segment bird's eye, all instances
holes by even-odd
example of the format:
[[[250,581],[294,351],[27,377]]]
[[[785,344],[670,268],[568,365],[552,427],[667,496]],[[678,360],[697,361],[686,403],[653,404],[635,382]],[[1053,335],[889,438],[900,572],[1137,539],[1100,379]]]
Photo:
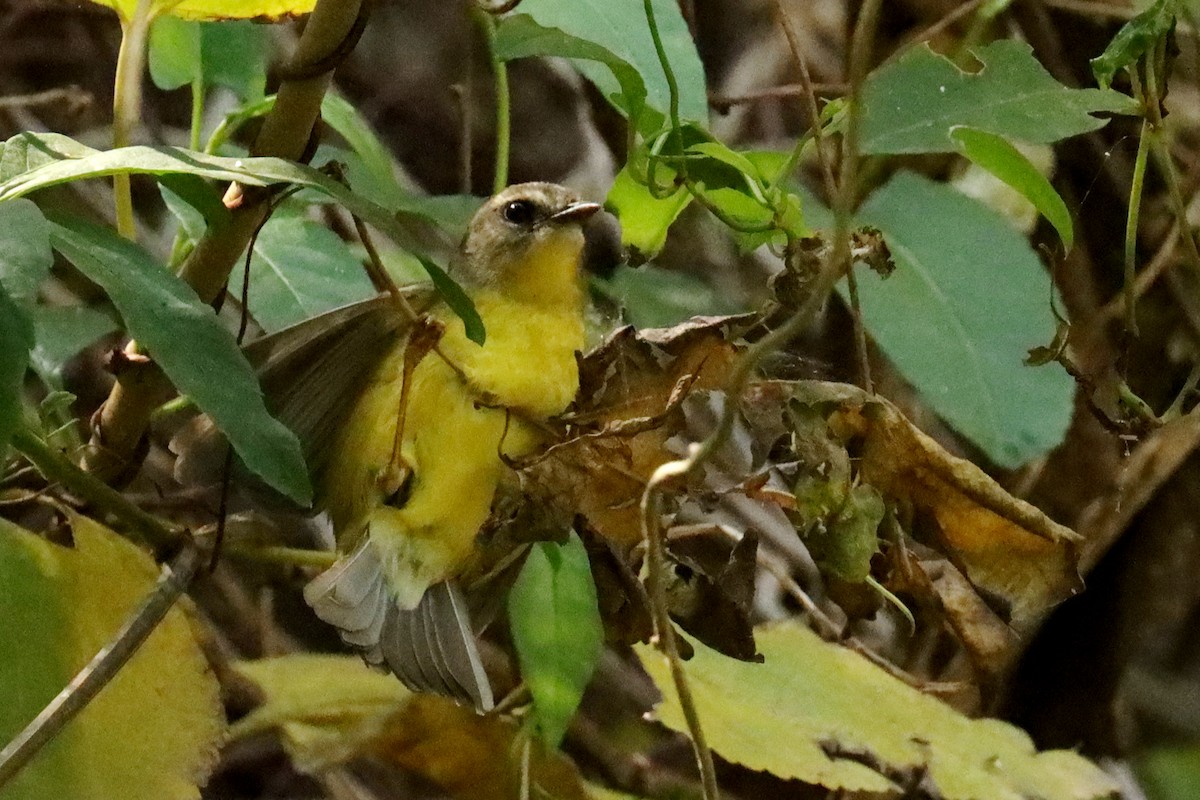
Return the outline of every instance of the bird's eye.
[[[515,200],[508,203],[503,207],[502,214],[505,220],[510,223],[517,225],[528,225],[534,220],[537,210],[535,205],[531,201],[525,200]]]

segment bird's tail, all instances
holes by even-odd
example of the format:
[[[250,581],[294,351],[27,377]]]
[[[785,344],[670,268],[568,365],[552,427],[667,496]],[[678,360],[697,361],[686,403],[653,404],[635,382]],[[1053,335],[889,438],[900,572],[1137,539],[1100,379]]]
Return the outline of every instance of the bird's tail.
[[[369,663],[386,666],[412,690],[441,694],[472,705],[481,713],[491,710],[495,699],[481,660],[464,595],[455,581],[443,581],[430,586],[413,609],[401,608],[385,580],[379,554],[367,536],[359,547],[309,583],[303,592],[306,601],[321,619],[339,629],[343,640],[359,650]]]

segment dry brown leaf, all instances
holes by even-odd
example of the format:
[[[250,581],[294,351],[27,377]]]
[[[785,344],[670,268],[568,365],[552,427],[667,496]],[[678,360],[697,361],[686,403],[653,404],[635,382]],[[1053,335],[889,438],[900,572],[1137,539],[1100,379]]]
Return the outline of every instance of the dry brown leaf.
[[[434,782],[454,797],[470,800],[509,800],[520,795],[522,738],[515,726],[494,716],[481,716],[444,698],[417,694],[390,720],[381,737],[371,748],[375,754],[394,762]],[[575,766],[557,753],[548,754],[538,741],[531,741],[530,781],[534,796],[552,797],[561,800],[585,800],[587,795]]]
[[[723,386],[737,351],[729,341],[730,327],[746,322],[744,317],[697,318],[669,329],[638,332],[629,326],[618,330],[581,362],[580,390],[572,418],[573,437],[551,449],[525,472],[541,502],[563,506],[583,516],[597,533],[614,544],[624,557],[642,541],[638,503],[650,475],[661,464],[675,457],[666,447],[666,440],[683,425],[678,406],[689,391]]]
[[[892,403],[850,385],[812,381],[775,385],[780,400],[789,395],[799,402],[827,409],[830,422],[844,440],[860,440],[859,476],[892,501],[910,509],[917,519],[924,517],[934,523],[937,540],[926,543],[945,554],[1018,631],[1034,623],[1046,609],[1083,588],[1077,570],[1079,535],[1050,519],[1037,508],[1009,494],[975,464],[947,453],[936,441],[914,427]]]
[[[1017,652],[1018,638],[1014,631],[987,606],[967,579],[954,565],[931,549],[916,543],[911,543],[904,553],[907,557],[889,574],[888,587],[893,591],[908,593],[935,606],[964,646],[972,664],[983,676],[998,676],[1006,669]],[[891,553],[901,554],[900,548],[894,548]]]

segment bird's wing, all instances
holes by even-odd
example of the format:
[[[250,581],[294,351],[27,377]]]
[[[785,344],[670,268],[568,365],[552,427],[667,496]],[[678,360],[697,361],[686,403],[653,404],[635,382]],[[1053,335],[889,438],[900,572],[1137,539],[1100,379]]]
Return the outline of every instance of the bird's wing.
[[[338,433],[351,409],[383,358],[410,328],[412,322],[402,314],[388,295],[380,295],[375,298],[339,308],[255,342],[246,348],[246,355],[258,371],[268,407],[300,439],[313,481],[319,483]],[[430,288],[421,286],[408,290],[410,304],[420,313],[428,308],[434,296]]]
[[[349,411],[382,359],[411,325],[387,294],[340,307],[246,345],[243,351],[258,374],[269,410],[298,436],[313,480],[319,481],[335,439]],[[227,442],[206,416],[199,416],[174,437],[169,448],[178,455],[174,473],[180,482],[195,485],[211,484],[219,479]],[[402,290],[418,314],[428,309],[434,298],[432,287],[421,285]]]
[[[412,690],[444,695],[474,706],[481,714],[495,706],[492,690],[481,660],[466,601],[456,581],[444,581],[430,586],[414,609],[401,608],[386,587],[377,551],[368,538],[354,551],[305,586],[304,597],[318,617],[338,628],[344,641],[358,648],[369,662],[385,665]]]

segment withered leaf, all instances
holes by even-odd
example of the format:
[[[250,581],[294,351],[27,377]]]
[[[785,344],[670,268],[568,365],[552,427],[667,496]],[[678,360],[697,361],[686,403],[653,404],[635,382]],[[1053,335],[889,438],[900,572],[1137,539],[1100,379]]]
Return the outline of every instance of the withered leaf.
[[[672,617],[686,631],[717,651],[739,660],[760,661],[755,645],[751,615],[754,592],[758,536],[749,530],[736,543],[726,533],[713,526],[688,526],[667,531],[667,556],[675,562],[674,579],[668,586],[668,600]]]
[[[1001,600],[1012,624],[1019,630],[1033,623],[1046,608],[1076,593],[1082,586],[1077,569],[1079,536],[1029,504],[1011,495],[978,467],[945,451],[936,441],[914,427],[892,403],[850,385],[813,381],[775,385],[781,401],[788,396],[802,403],[827,410],[830,425],[859,452],[859,478],[879,490],[889,502],[898,503],[934,521],[936,541],[926,542],[947,556],[986,597]]]
[[[963,645],[972,664],[983,676],[999,676],[1009,667],[1013,656],[1019,652],[1017,635],[980,597],[963,574],[949,561],[929,548],[913,541],[903,550],[894,547],[891,552],[905,558],[890,574],[888,586],[893,591],[905,592],[937,608]]]

